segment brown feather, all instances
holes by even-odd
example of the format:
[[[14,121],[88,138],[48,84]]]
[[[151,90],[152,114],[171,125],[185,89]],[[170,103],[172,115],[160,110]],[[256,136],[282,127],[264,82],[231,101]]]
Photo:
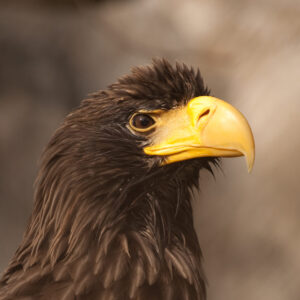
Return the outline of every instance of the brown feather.
[[[205,300],[205,281],[201,265],[201,252],[193,226],[190,188],[198,186],[199,170],[203,168],[211,170],[210,163],[216,163],[215,159],[209,158],[187,161],[160,167],[162,157],[146,156],[142,149],[149,141],[146,136],[134,135],[127,127],[130,116],[137,111],[158,109],[169,110],[185,104],[193,97],[208,94],[199,72],[180,64],[173,67],[165,60],[154,60],[151,66],[134,68],[132,74],[124,76],[105,90],[90,95],[77,109],[70,113],[51,139],[44,152],[35,186],[35,196],[34,208],[22,242],[0,280],[0,300],[41,299],[88,300],[172,300]]]

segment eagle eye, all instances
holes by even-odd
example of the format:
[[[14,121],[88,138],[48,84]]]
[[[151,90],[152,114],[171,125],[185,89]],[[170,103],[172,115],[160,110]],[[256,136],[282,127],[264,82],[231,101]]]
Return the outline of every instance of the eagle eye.
[[[137,113],[133,115],[130,120],[130,127],[136,131],[143,132],[145,132],[153,128],[155,121],[149,114],[143,113]]]

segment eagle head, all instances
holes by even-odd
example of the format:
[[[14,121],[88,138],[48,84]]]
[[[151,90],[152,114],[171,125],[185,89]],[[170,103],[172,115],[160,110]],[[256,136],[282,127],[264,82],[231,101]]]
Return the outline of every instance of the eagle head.
[[[68,160],[68,167],[60,173],[68,173],[75,172],[76,176],[65,174],[66,178],[79,180],[81,183],[85,178],[89,181],[96,176],[101,176],[100,183],[111,181],[111,177],[135,180],[153,174],[162,181],[175,172],[180,173],[185,177],[190,174],[191,182],[196,182],[200,168],[210,168],[210,163],[216,163],[219,156],[246,156],[248,169],[251,170],[254,159],[254,144],[251,130],[245,118],[234,108],[222,100],[209,96],[210,92],[204,85],[200,72],[179,63],[174,67],[165,60],[156,60],[149,66],[133,68],[132,73],[124,76],[105,90],[92,94],[89,98],[83,101],[80,107],[67,116],[66,120],[56,133],[46,151],[44,164],[52,162],[62,156],[64,161]]]
[[[51,139],[44,152],[36,184],[34,209],[22,242],[0,282],[0,299],[18,299],[32,296],[36,299],[109,299],[113,300],[128,299],[178,299],[203,300],[205,296],[205,281],[201,266],[201,252],[193,224],[190,189],[198,184],[199,170],[203,168],[211,170],[211,164],[218,164],[218,157],[245,156],[250,171],[254,160],[254,142],[250,127],[241,113],[226,102],[211,96],[203,81],[199,72],[178,63],[175,68],[165,60],[154,60],[151,66],[133,68],[131,75],[124,76],[107,88],[91,95],[76,109],[68,115]]]

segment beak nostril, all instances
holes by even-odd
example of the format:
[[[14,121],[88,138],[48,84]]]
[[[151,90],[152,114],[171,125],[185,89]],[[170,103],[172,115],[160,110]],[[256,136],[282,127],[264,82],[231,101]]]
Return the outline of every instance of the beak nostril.
[[[210,113],[210,109],[207,109],[199,115],[198,120],[199,121],[201,121],[199,120]]]

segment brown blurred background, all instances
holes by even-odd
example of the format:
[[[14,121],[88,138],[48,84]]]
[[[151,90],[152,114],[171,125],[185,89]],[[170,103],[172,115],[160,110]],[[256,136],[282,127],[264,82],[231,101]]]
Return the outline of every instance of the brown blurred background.
[[[207,84],[215,95],[232,103],[246,115],[253,129],[257,148],[256,164],[251,175],[247,174],[245,162],[241,159],[227,159],[223,161],[223,173],[216,169],[216,181],[206,172],[201,172],[201,192],[195,195],[195,223],[204,254],[206,272],[209,283],[208,292],[210,300],[224,299],[237,300],[300,299],[300,161],[299,156],[300,138],[299,134],[300,100],[300,2],[293,0],[222,0],[152,0],[128,1],[40,0],[32,1],[0,0],[0,272],[4,269],[20,241],[32,208],[32,187],[37,170],[37,162],[43,148],[56,128],[70,110],[78,105],[81,99],[91,92],[103,88],[135,65],[149,63],[154,56],[165,57],[172,61],[178,60],[200,68]]]

